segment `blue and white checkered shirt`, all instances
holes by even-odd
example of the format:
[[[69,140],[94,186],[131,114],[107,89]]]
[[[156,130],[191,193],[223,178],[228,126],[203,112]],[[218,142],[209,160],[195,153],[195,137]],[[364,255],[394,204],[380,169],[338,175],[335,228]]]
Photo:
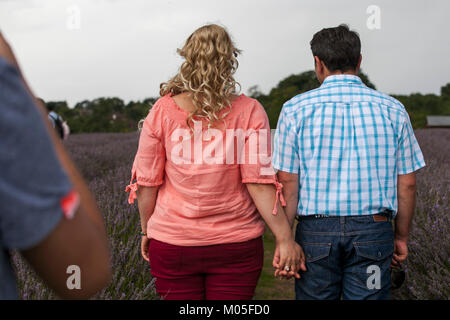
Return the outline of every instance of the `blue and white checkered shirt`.
[[[299,192],[298,215],[354,216],[375,214],[383,212],[397,213],[397,175],[408,174],[425,166],[423,156],[414,134],[409,117],[403,105],[395,99],[365,86],[359,77],[351,75],[334,75],[326,78],[319,88],[296,96],[284,104],[279,118],[274,140],[273,165],[275,169],[286,172],[299,174]]]

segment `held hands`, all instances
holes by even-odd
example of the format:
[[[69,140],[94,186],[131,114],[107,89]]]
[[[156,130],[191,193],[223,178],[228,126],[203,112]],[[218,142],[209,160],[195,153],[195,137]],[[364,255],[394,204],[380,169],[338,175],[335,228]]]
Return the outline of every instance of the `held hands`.
[[[276,269],[274,275],[276,277],[289,280],[293,277],[300,279],[299,270],[306,271],[305,256],[302,248],[292,239],[277,241],[276,247],[273,260],[273,267]]]

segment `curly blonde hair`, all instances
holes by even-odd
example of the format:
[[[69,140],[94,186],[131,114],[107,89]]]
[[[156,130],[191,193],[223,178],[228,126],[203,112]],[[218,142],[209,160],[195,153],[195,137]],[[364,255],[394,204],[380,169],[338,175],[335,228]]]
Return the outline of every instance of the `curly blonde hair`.
[[[236,93],[236,86],[241,86],[235,80],[233,76],[237,69],[239,64],[236,57],[242,52],[236,48],[230,36],[224,27],[214,24],[210,24],[201,27],[189,36],[182,49],[177,50],[178,54],[185,59],[180,68],[178,73],[170,80],[160,85],[160,95],[163,96],[171,93],[174,95],[187,92],[191,94],[195,110],[188,115],[187,122],[188,126],[192,129],[191,122],[194,116],[202,117],[208,119],[208,128],[216,121],[225,118],[229,111],[224,114],[219,118],[218,114],[223,109],[227,107],[231,108],[231,96]]]

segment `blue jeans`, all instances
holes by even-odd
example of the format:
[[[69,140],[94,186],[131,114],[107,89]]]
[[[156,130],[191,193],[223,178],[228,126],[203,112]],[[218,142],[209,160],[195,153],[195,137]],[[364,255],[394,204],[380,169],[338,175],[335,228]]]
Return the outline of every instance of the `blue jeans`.
[[[335,299],[354,300],[373,299],[378,300],[389,299],[391,283],[390,265],[394,248],[394,237],[392,223],[389,217],[384,221],[378,222],[372,215],[367,216],[335,217],[299,217],[296,233],[296,242],[300,244],[305,252],[307,272],[300,272],[301,278],[295,280],[296,299],[300,300],[307,299]]]

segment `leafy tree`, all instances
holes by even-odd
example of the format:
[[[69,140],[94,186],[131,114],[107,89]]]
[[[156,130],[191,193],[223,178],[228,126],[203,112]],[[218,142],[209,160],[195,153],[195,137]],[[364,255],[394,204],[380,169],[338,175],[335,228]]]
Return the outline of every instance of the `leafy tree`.
[[[122,99],[115,97],[104,97],[91,100],[84,100],[76,104],[73,108],[69,107],[66,101],[52,101],[45,103],[52,108],[68,122],[72,133],[107,132],[128,132],[137,130],[138,122],[146,117],[153,104],[156,102],[157,98],[148,98],[141,101],[130,101],[126,105]],[[275,129],[281,108],[286,101],[299,94],[316,88],[320,85],[313,71],[307,71],[302,73],[291,75],[280,81],[266,96],[257,85],[249,88],[248,95],[260,101],[265,108],[269,117],[271,127]],[[410,95],[398,95],[394,96],[404,104],[410,115],[413,126],[417,128],[426,126],[426,115],[450,115],[450,82],[441,88],[441,95],[415,93]],[[367,75],[361,72],[359,76],[366,85],[375,89],[375,85],[370,81]]]
[[[109,132],[123,132],[136,131],[140,120],[146,117],[152,105],[158,99],[154,98],[148,98],[143,101],[132,101],[125,105],[124,101],[118,97],[106,98],[103,97],[92,100],[84,100],[76,104],[73,108],[69,108],[66,102],[47,102],[47,105],[50,106],[68,122],[72,133]]]
[[[426,115],[438,115],[443,113],[443,105],[441,97],[434,94],[428,94],[424,95],[419,93],[415,93],[410,95],[393,95],[393,97],[400,101],[405,107],[409,114],[413,127],[417,128],[421,128],[426,126]]]
[[[441,87],[441,94],[442,98],[446,99],[450,99],[450,83],[445,84],[447,85]]]
[[[276,87],[272,89],[268,95],[265,95],[260,92],[258,86],[254,86],[249,89],[249,95],[261,102],[261,103],[265,108],[268,115],[271,127],[275,128],[278,120],[279,114],[284,103],[296,95],[318,88],[320,84],[316,76],[315,71],[308,71],[292,75],[280,81]],[[360,72],[359,76],[364,83],[368,86],[375,89],[375,86],[363,72]]]

